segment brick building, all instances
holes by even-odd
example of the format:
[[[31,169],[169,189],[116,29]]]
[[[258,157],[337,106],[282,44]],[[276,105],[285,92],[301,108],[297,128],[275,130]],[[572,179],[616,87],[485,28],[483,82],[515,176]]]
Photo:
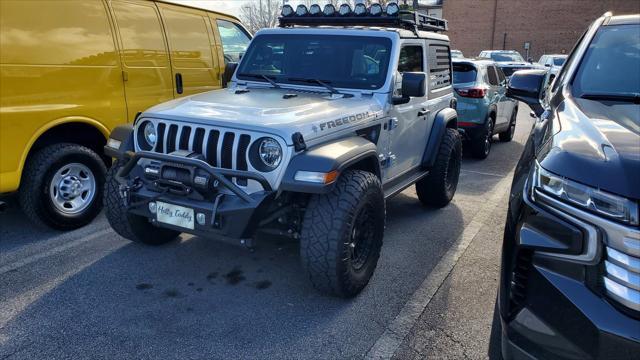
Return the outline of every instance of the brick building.
[[[640,1],[634,0],[442,0],[442,16],[449,21],[449,35],[452,42],[452,48],[459,49],[467,56],[477,56],[482,49],[514,49],[526,57],[525,42],[531,43],[529,56],[536,60],[544,53],[568,53],[590,23],[608,10],[616,14],[640,13]]]

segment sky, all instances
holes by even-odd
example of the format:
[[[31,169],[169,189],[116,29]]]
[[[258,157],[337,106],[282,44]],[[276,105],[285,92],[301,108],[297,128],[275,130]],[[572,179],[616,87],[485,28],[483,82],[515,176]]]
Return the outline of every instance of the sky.
[[[167,1],[202,8],[239,16],[241,8],[247,3],[254,2],[258,4],[259,0],[164,0]],[[297,5],[298,1],[296,0],[289,0],[288,2],[293,6]],[[282,0],[270,0],[274,2],[282,2]],[[323,3],[323,1],[319,0],[318,3]],[[266,3],[267,0],[262,0]]]

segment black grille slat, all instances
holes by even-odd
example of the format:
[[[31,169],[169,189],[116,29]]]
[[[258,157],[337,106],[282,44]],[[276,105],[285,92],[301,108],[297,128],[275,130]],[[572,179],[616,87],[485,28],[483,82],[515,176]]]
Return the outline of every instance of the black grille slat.
[[[251,136],[244,134],[240,136],[237,152],[236,161],[236,166],[237,170],[244,170],[242,171],[248,170],[246,153],[250,142]]]
[[[203,152],[203,143],[205,131],[203,128],[197,128],[195,132],[193,144],[193,150],[194,152],[202,154]]]
[[[213,130],[209,132],[208,138],[208,142],[206,152],[206,158],[208,163],[212,166],[217,167],[217,151],[219,136],[219,131]]]
[[[159,153],[163,153],[164,149],[164,135],[166,127],[167,126],[163,123],[159,123],[158,125],[157,132],[157,140],[156,144],[155,151]]]
[[[182,150],[189,150],[189,141],[191,133],[191,127],[185,126],[182,129],[180,137],[179,145],[179,149]]]
[[[169,154],[175,151],[176,149],[176,139],[178,130],[178,126],[174,124],[175,125],[170,125],[169,128],[167,136],[167,148],[166,153]]]
[[[224,134],[222,146],[221,163],[221,167],[224,168],[231,169],[233,165],[233,149],[235,134],[230,132]]]

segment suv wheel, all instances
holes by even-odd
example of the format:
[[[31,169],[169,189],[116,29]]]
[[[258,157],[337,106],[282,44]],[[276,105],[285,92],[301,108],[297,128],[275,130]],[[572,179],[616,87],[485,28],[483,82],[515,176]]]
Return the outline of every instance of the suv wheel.
[[[304,217],[301,236],[300,254],[303,266],[315,288],[321,292],[342,297],[352,297],[358,294],[368,283],[376,267],[382,245],[385,219],[385,203],[381,183],[373,173],[357,170],[350,170],[342,174],[331,193],[311,196]]]
[[[105,164],[95,152],[88,148],[80,145],[68,143],[59,143],[41,149],[32,155],[25,167],[19,192],[19,202],[24,213],[33,222],[61,230],[69,230],[81,227],[92,221],[101,210],[102,204],[100,200],[102,192],[106,170]]]
[[[444,207],[451,201],[455,193],[457,187],[461,165],[462,147],[462,143],[459,133],[454,129],[448,129],[442,141],[436,161],[428,176],[422,179],[416,183],[416,191],[419,199],[423,204],[438,207]]]
[[[514,109],[510,120],[508,129],[506,131],[499,133],[499,137],[500,141],[504,142],[508,142],[512,140],[515,132],[517,116],[518,108],[514,108]]]
[[[160,245],[171,241],[177,238],[180,233],[177,231],[157,227],[151,224],[147,218],[140,216],[130,214],[124,204],[119,192],[119,183],[114,177],[121,167],[117,161],[108,172],[106,179],[104,195],[104,203],[106,216],[111,226],[118,234],[127,239],[136,242],[152,245]]]
[[[485,123],[483,131],[471,140],[471,153],[473,157],[479,159],[483,159],[487,158],[490,152],[492,143],[493,131],[495,121],[490,116]]]

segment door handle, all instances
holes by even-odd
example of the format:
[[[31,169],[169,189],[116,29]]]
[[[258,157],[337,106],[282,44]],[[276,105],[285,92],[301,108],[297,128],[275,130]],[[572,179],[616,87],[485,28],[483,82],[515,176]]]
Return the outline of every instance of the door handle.
[[[418,117],[423,117],[429,115],[430,111],[430,110],[423,108],[422,110],[418,112]]]
[[[176,73],[175,75],[176,85],[176,91],[178,94],[182,94],[183,92],[183,87],[182,76],[180,73]]]

